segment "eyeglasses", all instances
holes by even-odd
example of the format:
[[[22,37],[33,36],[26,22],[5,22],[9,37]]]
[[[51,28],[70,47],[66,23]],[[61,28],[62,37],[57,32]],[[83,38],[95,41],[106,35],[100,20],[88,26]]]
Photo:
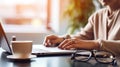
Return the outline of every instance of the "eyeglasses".
[[[91,50],[93,51],[83,50],[77,50],[76,52],[72,54],[71,59],[72,60],[76,61],[80,61],[84,62],[89,61],[93,56],[97,62],[102,63],[106,63],[104,64],[111,63],[113,65],[117,65],[117,61],[116,60],[114,55],[113,57],[113,54],[109,52],[103,51]]]

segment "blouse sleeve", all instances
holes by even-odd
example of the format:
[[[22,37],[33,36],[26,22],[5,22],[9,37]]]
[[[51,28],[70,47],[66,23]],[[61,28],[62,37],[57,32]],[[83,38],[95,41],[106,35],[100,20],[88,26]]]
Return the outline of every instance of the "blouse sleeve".
[[[74,38],[77,38],[85,40],[93,40],[94,38],[93,28],[92,21],[91,17],[90,17],[86,26],[82,29],[81,29],[80,33],[79,31],[76,35],[73,35]]]

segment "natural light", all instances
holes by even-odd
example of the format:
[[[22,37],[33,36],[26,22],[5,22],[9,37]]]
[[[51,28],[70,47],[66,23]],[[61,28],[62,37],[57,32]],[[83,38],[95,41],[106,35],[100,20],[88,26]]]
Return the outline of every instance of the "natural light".
[[[0,16],[2,20],[5,25],[7,31],[9,32],[13,30],[13,31],[17,31],[19,30],[20,32],[23,31],[23,28],[26,28],[24,29],[26,32],[26,29],[30,29],[30,28],[34,30],[34,31],[36,30],[37,32],[39,28],[39,30],[42,29],[44,27],[45,29],[45,25],[47,22],[47,13],[48,15],[47,8],[47,1],[49,0],[10,0],[12,1],[6,0],[0,0]],[[16,29],[18,30],[15,30]]]

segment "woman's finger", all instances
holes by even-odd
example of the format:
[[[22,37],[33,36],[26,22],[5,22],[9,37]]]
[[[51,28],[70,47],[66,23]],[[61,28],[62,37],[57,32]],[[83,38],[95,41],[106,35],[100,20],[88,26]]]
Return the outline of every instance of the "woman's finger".
[[[47,37],[45,37],[45,39],[43,43],[46,47],[48,45],[47,41],[50,39]]]
[[[72,44],[74,44],[73,40],[67,40],[67,42],[60,44],[63,46],[59,47],[63,49]]]
[[[58,47],[61,48],[70,40],[67,39],[65,40],[61,43],[60,44]]]
[[[72,41],[68,41],[68,42],[61,47],[61,48],[65,49],[66,47],[71,45],[72,43]]]
[[[75,44],[72,44],[67,46],[63,49],[70,50],[75,49],[73,45]]]

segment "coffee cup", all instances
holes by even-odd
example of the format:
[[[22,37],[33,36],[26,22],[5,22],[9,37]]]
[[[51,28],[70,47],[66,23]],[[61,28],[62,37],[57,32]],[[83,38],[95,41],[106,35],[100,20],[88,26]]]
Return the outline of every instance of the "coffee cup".
[[[27,58],[31,55],[32,49],[32,41],[11,41],[12,47],[12,53],[14,57],[19,58]]]

